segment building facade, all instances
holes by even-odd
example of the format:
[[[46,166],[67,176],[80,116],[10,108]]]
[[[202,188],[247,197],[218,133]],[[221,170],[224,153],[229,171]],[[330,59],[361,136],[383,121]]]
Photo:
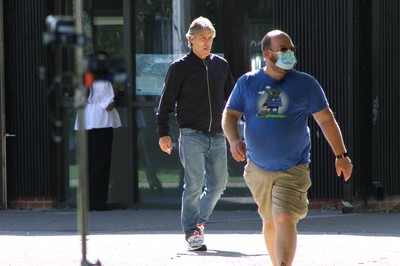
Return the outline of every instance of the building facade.
[[[395,46],[400,40],[400,3],[396,0],[343,0],[331,1],[309,0],[300,1],[292,0],[113,0],[85,0],[83,8],[83,30],[88,40],[84,48],[85,56],[96,50],[105,50],[113,57],[124,58],[128,79],[126,83],[118,84],[117,107],[124,127],[115,130],[109,196],[109,202],[111,207],[154,206],[179,206],[182,187],[182,171],[177,150],[178,129],[172,117],[171,125],[175,151],[169,156],[159,150],[155,124],[155,114],[166,70],[171,61],[188,52],[185,35],[191,21],[198,16],[205,16],[215,24],[216,34],[212,51],[226,58],[236,79],[246,72],[263,66],[260,41],[267,31],[278,28],[288,33],[297,47],[298,69],[310,73],[319,80],[327,95],[331,107],[342,129],[345,142],[354,165],[352,180],[346,184],[334,174],[334,157],[318,126],[311,119],[312,153],[311,173],[313,185],[308,193],[311,200],[350,198],[368,199],[378,194],[377,189],[386,196],[400,195],[400,140],[400,113],[395,109],[400,98],[399,50]],[[53,207],[60,208],[75,205],[79,162],[76,158],[76,133],[73,128],[76,116],[74,105],[75,79],[75,46],[45,46],[41,34],[46,31],[45,20],[49,14],[74,16],[74,1],[22,0],[0,0],[0,64],[2,160],[1,208],[36,207]],[[242,179],[243,165],[235,162],[228,154],[230,179],[222,201],[232,202],[251,195]]]

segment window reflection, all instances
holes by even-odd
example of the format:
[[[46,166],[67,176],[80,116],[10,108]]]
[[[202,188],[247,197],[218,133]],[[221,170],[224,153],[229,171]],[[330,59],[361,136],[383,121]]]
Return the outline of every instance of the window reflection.
[[[230,64],[233,73],[236,79],[246,72],[260,68],[264,63],[260,47],[260,41],[263,36],[272,26],[272,1],[250,0],[209,1],[205,0],[180,0],[152,1],[142,0],[136,2],[135,10],[136,62],[136,95],[138,101],[147,101],[158,100],[162,90],[165,75],[170,63],[185,54],[189,51],[185,34],[192,19],[201,15],[207,17],[215,24],[216,32],[212,52],[224,56]],[[182,187],[182,175],[178,152],[178,138],[179,130],[174,117],[170,118],[171,135],[174,145],[173,153],[169,156],[161,151],[158,145],[158,138],[155,125],[155,118],[156,106],[137,109],[136,116],[138,121],[138,147],[142,155],[139,159],[139,183],[141,198],[143,202],[157,201],[157,197],[175,197],[178,203]],[[235,196],[248,192],[242,179],[243,165],[235,162],[229,154],[229,167],[230,181],[225,196],[229,196],[229,191],[235,191]]]
[[[185,35],[190,23],[195,17],[202,16],[209,18],[214,24],[216,31],[212,52],[221,55],[226,58],[236,79],[246,72],[264,66],[260,46],[260,41],[264,34],[272,28],[272,0],[135,0],[132,14],[134,21],[134,45],[136,69],[132,97],[127,95],[125,85],[119,85],[119,92],[117,96],[117,107],[123,121],[123,128],[116,133],[114,144],[112,170],[109,202],[118,204],[133,203],[132,196],[133,187],[139,186],[140,202],[158,204],[168,199],[175,204],[179,204],[182,190],[182,169],[178,154],[178,138],[179,131],[173,113],[170,118],[170,126],[174,149],[171,155],[163,154],[158,145],[158,137],[155,124],[155,114],[158,102],[163,86],[164,78],[169,64],[189,51]],[[124,57],[124,24],[122,0],[93,0],[85,2],[87,18],[84,23],[85,30],[89,38],[85,53],[90,53],[94,50],[105,50],[113,57]],[[233,161],[229,153],[228,166],[230,177],[224,198],[246,196],[250,195],[242,179],[243,165]],[[74,200],[76,181],[73,131],[66,130],[70,140],[65,146],[66,165],[64,170],[68,176],[65,180],[66,188],[65,197]],[[65,121],[75,119],[75,111],[65,112]],[[138,176],[138,184],[134,184],[134,174],[137,170]],[[133,151],[132,142],[137,143],[137,153]],[[134,152],[135,163],[129,160]],[[136,130],[137,139],[132,139]],[[65,87],[68,97],[72,96]],[[139,169],[132,169],[137,165]]]

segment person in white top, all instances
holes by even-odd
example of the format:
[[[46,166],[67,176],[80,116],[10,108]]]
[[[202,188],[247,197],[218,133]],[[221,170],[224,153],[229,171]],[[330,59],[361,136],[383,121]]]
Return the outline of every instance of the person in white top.
[[[94,211],[107,210],[108,189],[110,172],[112,148],[113,136],[113,129],[121,126],[120,116],[114,107],[114,99],[115,95],[111,82],[104,80],[95,80],[89,90],[89,95],[87,99],[87,103],[83,110],[85,123],[85,130],[87,130],[88,142],[88,165],[89,187],[89,210]],[[99,58],[109,58],[105,52],[97,52],[93,55]],[[80,126],[77,118],[75,124],[75,130],[79,130]]]

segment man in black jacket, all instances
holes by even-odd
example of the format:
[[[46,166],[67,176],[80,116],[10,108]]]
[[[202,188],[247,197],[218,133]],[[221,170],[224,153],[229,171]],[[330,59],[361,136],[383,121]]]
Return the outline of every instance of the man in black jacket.
[[[157,113],[157,127],[160,149],[171,155],[172,147],[168,123],[170,114],[176,108],[176,117],[180,128],[179,143],[179,154],[184,170],[184,190],[182,197],[181,222],[189,250],[206,250],[207,248],[204,242],[204,224],[209,218],[216,204],[226,187],[226,183],[228,178],[227,163],[226,140],[221,127],[222,111],[234,85],[234,81],[227,61],[221,57],[211,53],[212,44],[215,36],[215,30],[208,18],[200,17],[192,22],[186,35],[190,52],[186,55],[171,64],[166,75],[164,86]]]

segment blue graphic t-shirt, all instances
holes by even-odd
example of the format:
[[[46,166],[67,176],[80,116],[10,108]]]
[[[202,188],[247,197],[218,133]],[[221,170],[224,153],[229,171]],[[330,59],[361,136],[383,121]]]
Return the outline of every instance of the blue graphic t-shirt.
[[[239,78],[227,103],[226,108],[244,113],[245,125],[245,139],[248,159],[264,170],[277,172],[286,170],[294,166],[310,162],[310,154],[311,144],[308,123],[308,116],[322,110],[328,106],[326,97],[320,85],[315,78],[306,73],[295,70],[289,71],[282,80],[278,81],[270,77],[261,69],[256,71],[247,73]]]

